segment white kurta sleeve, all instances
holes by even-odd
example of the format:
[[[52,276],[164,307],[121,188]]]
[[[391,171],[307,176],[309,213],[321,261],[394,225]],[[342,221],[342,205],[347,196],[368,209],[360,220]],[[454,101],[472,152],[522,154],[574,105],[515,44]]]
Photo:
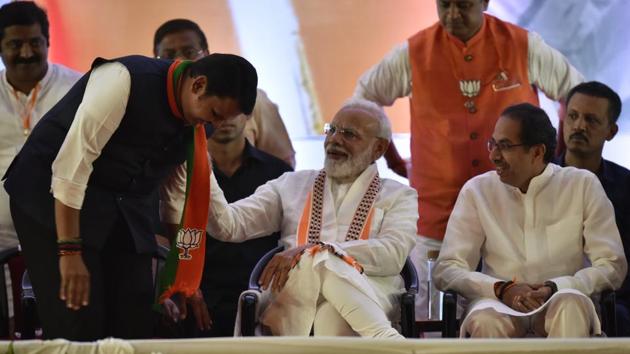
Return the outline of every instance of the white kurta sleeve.
[[[366,276],[390,276],[399,274],[411,250],[415,246],[417,234],[417,192],[410,188],[404,188],[394,200],[389,209],[385,211],[381,225],[377,235],[366,240],[347,241],[339,244],[347,253],[358,261],[364,269]]]
[[[565,98],[571,88],[584,81],[583,75],[575,68],[568,61],[561,53],[544,42],[538,33],[528,32],[528,63],[529,79],[530,83],[542,90],[549,98],[557,101]]]
[[[176,168],[173,171],[166,180],[160,187],[160,217],[162,222],[170,224],[180,224],[185,202],[186,182],[186,163],[184,162]]]
[[[104,147],[118,127],[125,113],[131,85],[130,73],[123,64],[115,62],[103,64],[92,71],[89,78],[82,101],[78,109],[65,139],[52,165],[52,180],[51,187],[54,198],[73,209],[81,209],[88,181],[93,169],[92,163],[98,158]]]
[[[442,291],[453,290],[459,293],[468,299],[473,299],[481,297],[496,298],[494,291],[494,283],[503,280],[475,271],[480,260],[481,249],[486,238],[479,217],[479,208],[474,197],[475,184],[467,182],[461,190],[448,222],[445,237],[432,276],[437,287]]]
[[[590,261],[592,266],[579,270],[574,276],[562,276],[551,279],[559,289],[566,288],[576,289],[589,296],[607,289],[616,289],[620,287],[625,277],[627,270],[627,263],[618,229],[615,220],[614,209],[597,178],[593,175],[587,182],[585,189],[584,232],[584,252]]]
[[[394,48],[386,56],[382,61],[371,68],[361,76],[355,89],[354,96],[374,102],[382,106],[391,106],[397,98],[408,96],[411,92],[411,70],[409,62],[408,44],[406,42]]]
[[[213,237],[219,240],[229,242],[240,242],[268,235],[280,230],[283,216],[282,202],[278,190],[281,186],[286,174],[261,186],[250,196],[228,205],[228,203],[213,173],[211,179],[211,201],[207,231]]]

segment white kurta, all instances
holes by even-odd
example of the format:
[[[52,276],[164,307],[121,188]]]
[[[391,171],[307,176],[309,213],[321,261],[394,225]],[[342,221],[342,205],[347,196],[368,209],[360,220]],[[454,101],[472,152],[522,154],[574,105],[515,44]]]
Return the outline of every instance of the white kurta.
[[[333,243],[341,247],[362,265],[365,272],[364,277],[355,271],[356,281],[349,279],[353,285],[371,297],[389,314],[395,306],[395,294],[401,294],[402,284],[399,274],[411,249],[415,245],[417,213],[417,195],[415,190],[392,180],[382,179],[382,188],[374,203],[374,211],[369,239],[345,242],[345,237],[355,211],[373,177],[377,171],[376,165],[372,164],[350,186],[336,185],[327,177],[324,191],[323,214],[321,241]],[[288,248],[296,247],[296,232],[307,194],[312,188],[313,182],[319,171],[310,170],[286,173],[279,178],[259,187],[253,195],[228,205],[216,181],[213,176],[211,189],[212,193],[208,232],[215,237],[223,241],[240,242],[270,234],[277,231],[281,232],[281,244]],[[303,318],[306,323],[312,324],[312,318]],[[304,289],[305,294],[310,289]]]
[[[550,280],[556,283],[559,289],[574,289],[589,297],[606,289],[616,289],[621,285],[627,270],[627,264],[614,216],[613,208],[596,176],[588,171],[569,167],[563,168],[550,163],[541,174],[531,180],[527,193],[501,182],[494,170],[469,180],[462,188],[448,223],[444,242],[433,275],[438,288],[455,290],[470,300],[496,299],[493,286],[496,281],[515,280],[533,284]],[[483,260],[482,272],[475,271],[480,258]]]
[[[13,159],[21,149],[27,138],[24,134],[23,123],[21,113],[23,106],[32,99],[33,91],[28,96],[18,91],[16,99],[14,88],[7,82],[6,72],[4,69],[0,74],[0,178],[5,173]],[[61,99],[80,77],[81,74],[61,65],[49,63],[47,73],[39,83],[40,86],[34,108],[31,114],[29,125],[32,129],[44,115],[51,108]],[[9,209],[9,197],[5,190],[0,185],[0,250],[17,245],[17,239]]]

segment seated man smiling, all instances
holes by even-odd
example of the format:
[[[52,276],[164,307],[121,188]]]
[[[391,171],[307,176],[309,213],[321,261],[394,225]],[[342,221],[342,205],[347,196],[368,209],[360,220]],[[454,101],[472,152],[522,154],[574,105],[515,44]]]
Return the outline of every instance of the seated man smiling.
[[[399,274],[415,241],[417,214],[417,195],[413,189],[394,181],[380,178],[375,162],[385,151],[391,138],[391,129],[383,110],[371,102],[360,100],[352,100],[343,105],[327,128],[324,145],[326,152],[324,169],[289,172],[257,189],[250,197],[228,204],[213,176],[211,188],[212,193],[208,229],[210,235],[223,241],[240,242],[281,231],[280,243],[286,248],[269,262],[261,277],[262,287],[271,291],[269,304],[262,314],[262,322],[275,335],[308,336],[313,327],[314,335],[359,335],[369,337],[401,338],[400,334],[393,328],[390,321],[397,312],[397,296],[405,290]]]
[[[600,334],[600,325],[590,296],[609,288],[619,288],[625,276],[627,265],[614,217],[613,208],[596,176],[590,172],[570,167],[564,168],[550,163],[556,142],[556,132],[544,111],[529,104],[521,104],[508,108],[501,114],[488,145],[490,159],[497,169],[473,178],[463,186],[448,224],[445,239],[433,275],[438,288],[455,290],[471,301],[461,329],[462,337],[467,333],[474,337],[522,337],[529,334],[553,337],[583,337]],[[475,271],[481,257],[483,261],[481,271]]]

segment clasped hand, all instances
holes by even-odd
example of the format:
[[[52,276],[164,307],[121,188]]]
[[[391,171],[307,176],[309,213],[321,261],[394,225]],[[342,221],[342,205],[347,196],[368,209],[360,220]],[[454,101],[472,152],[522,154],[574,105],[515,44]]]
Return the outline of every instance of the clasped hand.
[[[552,293],[552,291],[549,287],[542,284],[534,284],[532,285],[524,283],[519,283],[508,289],[503,295],[502,302],[513,309],[520,312],[529,312],[535,310],[544,304],[548,300]]]

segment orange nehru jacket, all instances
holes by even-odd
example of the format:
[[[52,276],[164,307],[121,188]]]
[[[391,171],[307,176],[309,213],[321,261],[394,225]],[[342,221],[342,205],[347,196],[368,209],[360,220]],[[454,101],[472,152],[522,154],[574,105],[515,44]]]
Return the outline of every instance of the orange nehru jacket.
[[[447,222],[461,187],[469,179],[493,168],[488,156],[486,143],[502,110],[513,104],[527,102],[538,105],[536,90],[529,84],[528,71],[528,31],[485,14],[483,24],[479,32],[466,43],[448,34],[439,23],[419,32],[409,39],[409,51],[412,75],[411,117],[411,145],[412,169],[410,179],[411,186],[418,190],[419,204],[418,233],[439,240],[443,239]]]

